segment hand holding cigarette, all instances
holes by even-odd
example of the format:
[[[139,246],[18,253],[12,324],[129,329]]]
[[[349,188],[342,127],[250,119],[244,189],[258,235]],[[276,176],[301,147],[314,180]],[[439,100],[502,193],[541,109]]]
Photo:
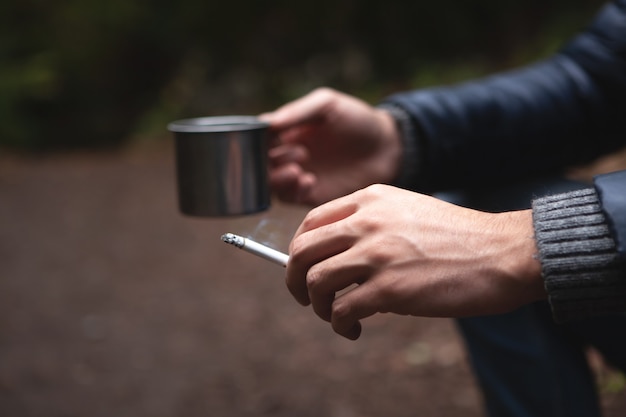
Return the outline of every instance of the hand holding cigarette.
[[[331,324],[336,333],[350,339],[357,339],[361,331],[360,321],[379,312],[428,317],[465,317],[503,313],[546,297],[535,244],[530,210],[500,213],[487,213],[453,205],[429,196],[390,186],[377,184],[317,207],[309,212],[294,235],[286,277],[287,287],[299,303],[311,306],[318,316]]]

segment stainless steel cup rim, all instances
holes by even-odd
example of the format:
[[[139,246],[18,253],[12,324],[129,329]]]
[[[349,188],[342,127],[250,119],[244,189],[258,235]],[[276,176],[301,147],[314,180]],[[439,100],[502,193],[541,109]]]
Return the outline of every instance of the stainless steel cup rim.
[[[184,119],[169,123],[167,127],[169,131],[177,133],[197,133],[220,132],[245,131],[262,128],[266,128],[270,125],[253,116],[216,116],[214,117],[203,117]]]

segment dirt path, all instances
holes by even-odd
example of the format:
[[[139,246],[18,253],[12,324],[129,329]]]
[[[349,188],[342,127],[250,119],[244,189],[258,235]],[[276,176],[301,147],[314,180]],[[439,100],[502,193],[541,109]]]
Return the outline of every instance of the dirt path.
[[[416,319],[387,315],[367,320],[359,342],[346,342],[289,297],[282,281],[282,269],[219,242],[222,232],[250,233],[284,247],[304,212],[290,207],[276,206],[268,213],[241,219],[201,220],[180,217],[175,206],[172,159],[168,149],[148,149],[115,154],[84,154],[37,158],[1,157],[0,166],[0,416],[93,417],[295,416],[310,417],[394,416],[469,417],[481,415],[479,397],[451,320]],[[608,417],[623,416],[626,412],[624,394],[604,394]]]

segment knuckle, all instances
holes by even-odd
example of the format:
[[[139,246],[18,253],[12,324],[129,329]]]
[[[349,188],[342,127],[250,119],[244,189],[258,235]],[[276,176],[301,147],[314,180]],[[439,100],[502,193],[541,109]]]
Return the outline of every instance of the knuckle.
[[[354,192],[353,195],[356,201],[360,205],[374,201],[383,198],[387,197],[388,186],[381,184],[371,184],[366,187],[361,189]]]
[[[303,256],[304,252],[305,244],[304,239],[302,234],[298,236],[294,237],[290,244],[289,253],[290,251],[290,262],[293,264],[299,264]]]
[[[336,95],[336,91],[330,87],[322,86],[323,87],[319,87],[314,90],[313,89],[313,94],[326,98],[331,98],[335,96]]]
[[[318,291],[322,284],[323,280],[323,274],[319,267],[314,266],[307,271],[306,280],[306,285],[310,292],[314,293]]]
[[[314,228],[314,227],[317,223],[317,213],[316,209],[311,209],[313,210],[309,211],[302,221],[301,224],[301,228],[304,230],[310,230]]]
[[[367,194],[365,195],[371,198],[378,198],[382,196],[385,196],[386,192],[387,192],[388,186],[383,184],[373,184],[366,187],[363,191]]]
[[[349,229],[353,230],[353,234],[362,236],[365,235],[370,235],[374,233],[378,230],[379,226],[378,222],[373,218],[369,216],[358,216],[349,219],[347,223]]]
[[[371,265],[377,269],[381,267],[389,264],[393,259],[393,255],[388,252],[390,251],[384,250],[384,247],[379,247],[375,250],[371,251],[367,254],[367,264]]]
[[[309,231],[314,229],[318,227],[323,223],[322,221],[324,209],[321,205],[312,209],[306,214],[301,223],[300,228],[301,231]]]
[[[332,306],[332,312],[333,322],[343,323],[344,321],[352,316],[353,310],[351,304],[346,302],[341,299],[336,299]]]
[[[370,240],[370,250],[364,251],[363,255],[367,261],[368,264],[378,266],[387,264],[393,261],[393,260],[397,255],[396,245],[393,244],[391,240],[384,236],[382,236],[372,233]],[[372,231],[379,227],[378,224],[370,227]]]

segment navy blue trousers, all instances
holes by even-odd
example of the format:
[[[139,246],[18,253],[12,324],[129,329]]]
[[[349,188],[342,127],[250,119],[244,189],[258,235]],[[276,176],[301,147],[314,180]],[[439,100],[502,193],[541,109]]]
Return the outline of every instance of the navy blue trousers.
[[[600,417],[601,413],[594,377],[588,365],[585,349],[590,346],[596,348],[609,364],[626,372],[626,314],[621,314],[591,318],[560,325],[554,324],[547,302],[539,302],[506,314],[456,320],[466,345],[474,372],[483,393],[486,409],[490,417]],[[580,188],[583,184],[557,179],[543,179],[513,186],[487,189],[440,193],[436,197],[465,207],[494,212],[529,208],[533,198]]]

